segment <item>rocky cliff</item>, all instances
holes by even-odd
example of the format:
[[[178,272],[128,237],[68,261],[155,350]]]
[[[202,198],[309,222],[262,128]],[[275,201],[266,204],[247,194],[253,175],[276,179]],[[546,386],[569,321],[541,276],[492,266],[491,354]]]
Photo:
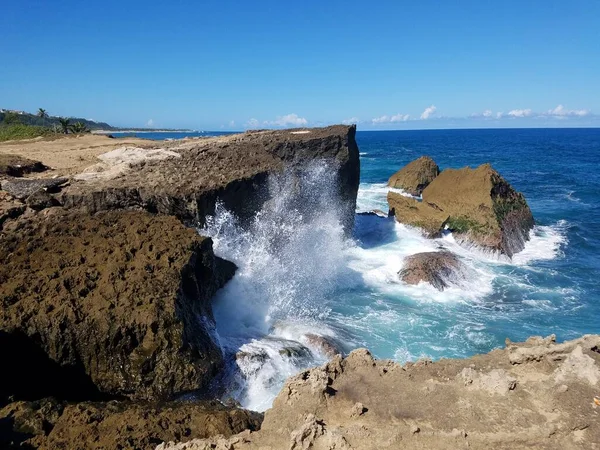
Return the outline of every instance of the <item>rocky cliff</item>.
[[[430,450],[466,448],[475,449],[600,449],[600,397],[600,336],[594,335],[559,344],[552,338],[532,338],[521,344],[507,343],[506,348],[463,360],[420,361],[403,365],[383,360],[374,360],[367,350],[356,350],[346,358],[336,357],[322,367],[309,370],[289,379],[273,404],[273,408],[267,411],[260,432],[247,431],[230,438],[221,437],[191,441],[184,444],[166,443],[156,448],[162,450],[253,449],[257,450],[298,449],[426,449]]]
[[[8,369],[0,373],[0,443],[5,446],[31,445],[43,448],[151,448],[158,440],[191,438],[258,427],[263,417],[237,408],[203,403],[163,403],[191,390],[209,397],[208,385],[222,365],[222,355],[214,336],[211,297],[233,274],[236,266],[213,255],[211,241],[185,225],[201,224],[219,201],[242,219],[250,218],[269,198],[268,177],[286,172],[298,177],[313,162],[323,163],[335,174],[342,216],[348,231],[352,228],[359,177],[359,162],[354,127],[336,126],[321,129],[262,131],[224,137],[120,146],[104,137],[99,150],[88,142],[92,138],[70,139],[51,144],[56,151],[46,153],[32,142],[41,160],[37,162],[11,153],[14,148],[0,145],[9,152],[0,161],[0,227],[0,358]],[[140,425],[121,427],[128,419]],[[143,424],[150,426],[148,435],[143,437]],[[28,155],[26,144],[18,149]],[[96,163],[82,166],[89,159]]]

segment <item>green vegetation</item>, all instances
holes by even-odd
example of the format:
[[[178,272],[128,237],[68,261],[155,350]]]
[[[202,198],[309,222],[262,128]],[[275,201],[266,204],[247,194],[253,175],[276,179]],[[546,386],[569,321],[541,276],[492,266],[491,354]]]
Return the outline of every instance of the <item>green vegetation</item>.
[[[89,125],[90,121],[82,120],[72,121],[74,119],[58,117],[50,117],[45,109],[39,108],[36,115],[11,111],[0,112],[0,141],[30,139],[42,136],[51,136],[59,134],[81,134],[88,133],[92,130]],[[42,125],[39,124],[41,120]],[[96,124],[95,122],[90,122]]]
[[[508,214],[513,211],[522,209],[528,206],[523,195],[517,192],[515,197],[503,199],[504,198],[495,198],[493,207],[495,215],[501,224]]]
[[[32,139],[41,136],[45,136],[53,134],[49,128],[37,126],[33,126],[21,124],[0,124],[0,142],[2,141],[24,139]]]
[[[486,227],[482,224],[475,221],[464,216],[457,217],[450,217],[446,223],[449,229],[454,232],[461,233],[465,233],[469,231],[478,232],[483,232]]]

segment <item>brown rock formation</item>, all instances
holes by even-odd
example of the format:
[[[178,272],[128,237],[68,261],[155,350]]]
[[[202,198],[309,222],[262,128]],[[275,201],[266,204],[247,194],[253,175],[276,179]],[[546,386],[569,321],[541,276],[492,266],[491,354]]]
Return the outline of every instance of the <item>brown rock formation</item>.
[[[158,449],[205,450],[217,448],[254,449],[400,449],[452,449],[457,448],[486,449],[599,449],[600,433],[598,389],[600,385],[600,336],[594,335],[560,344],[555,343],[553,338],[532,338],[522,344],[508,344],[507,348],[462,360],[441,360],[434,363],[424,360],[402,366],[389,361],[375,361],[365,349],[353,351],[345,360],[338,356],[322,367],[306,371],[288,380],[266,416],[259,432],[244,432],[230,438],[218,437],[179,444],[162,444]]]
[[[161,442],[167,440],[183,441],[217,435],[229,436],[247,430],[258,430],[262,421],[262,414],[245,410],[228,408],[216,402],[170,402],[161,404],[137,403],[113,401],[105,403],[86,402],[75,404],[69,404],[50,399],[45,399],[38,401],[12,403],[0,410],[0,448],[37,448],[41,450],[69,449],[111,450],[121,448],[152,450]]]
[[[439,251],[437,252],[425,252],[412,255],[406,258],[404,266],[399,273],[400,279],[406,283],[415,285],[424,282],[428,283],[440,291],[442,291],[451,284],[461,278],[464,270],[464,266],[455,254],[447,251]]]
[[[388,186],[395,188],[401,189],[410,194],[416,196],[421,195],[423,191],[433,180],[440,172],[436,163],[429,156],[422,156],[407,165],[391,176],[388,182]]]
[[[175,152],[181,156],[138,163],[130,170],[116,173],[114,178],[97,177],[84,181],[74,181],[62,194],[59,201],[67,207],[81,207],[90,212],[129,208],[142,208],[149,211],[176,216],[186,223],[203,223],[205,216],[213,213],[216,201],[221,200],[226,208],[245,218],[253,215],[266,199],[266,181],[269,174],[281,172],[285,169],[302,169],[307,163],[318,160],[328,161],[338,175],[340,203],[344,209],[347,229],[352,229],[360,172],[358,148],[355,139],[355,126],[332,126],[326,128],[249,132],[238,135],[160,143],[168,151]]]
[[[388,193],[388,200],[398,221],[415,226],[423,227],[429,236],[434,236],[440,233],[444,226],[448,227],[459,241],[476,245],[511,256],[523,249],[525,243],[529,238],[528,234],[534,224],[533,217],[523,195],[517,192],[487,163],[474,169],[468,167],[461,169],[447,169],[441,172],[422,193],[423,202],[408,198],[403,198],[398,194],[392,192]]]
[[[39,215],[28,221],[23,220],[15,231],[7,232],[0,243],[0,359],[13,369],[4,373],[0,388],[0,397],[35,398],[51,395],[61,398],[92,399],[108,395],[148,399],[161,399],[206,385],[222,363],[221,351],[210,335],[213,322],[210,298],[234,274],[235,266],[214,256],[210,239],[200,237],[194,230],[185,228],[176,218],[137,212],[105,212],[94,216],[52,208],[56,213],[43,218]]]
[[[47,167],[39,161],[37,161],[14,154],[4,154],[0,153],[0,175],[6,175],[12,177],[21,177],[27,174],[35,172],[41,172],[47,169]]]

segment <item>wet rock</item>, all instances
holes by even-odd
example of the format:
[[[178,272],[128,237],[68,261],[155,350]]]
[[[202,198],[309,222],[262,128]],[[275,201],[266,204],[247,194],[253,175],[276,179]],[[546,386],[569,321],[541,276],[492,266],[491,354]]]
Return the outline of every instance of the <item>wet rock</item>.
[[[447,251],[440,251],[436,252],[426,252],[420,253],[407,257],[403,268],[399,273],[401,280],[408,284],[416,285],[421,282],[425,282],[430,284],[437,289],[441,291],[463,278],[464,266],[455,254]]]
[[[58,192],[59,188],[68,181],[66,178],[54,178],[52,179],[11,179],[2,181],[1,188],[17,199],[24,200],[33,194],[41,190],[49,192]]]
[[[139,399],[162,399],[207,385],[223,363],[220,348],[212,339],[214,323],[210,301],[215,292],[233,275],[236,266],[213,256],[211,239],[198,236],[195,230],[186,228],[176,218],[129,211],[115,211],[92,215],[76,212],[64,212],[44,217],[40,214],[22,222],[17,230],[5,234],[0,242],[0,345],[0,359],[14,370],[5,373],[0,388],[0,398],[34,399],[49,396],[76,400],[99,399],[108,396],[123,396]]]
[[[227,407],[215,402],[199,402],[135,403],[123,401],[115,401],[98,403],[86,402],[71,404],[50,399],[45,399],[34,402],[14,402],[0,409],[0,447],[5,448],[11,445],[15,447],[50,449],[60,448],[69,449],[102,449],[133,448],[143,450],[155,448],[159,442],[173,440],[184,441],[197,438],[205,438],[216,435],[227,437],[245,430],[258,430],[262,421],[262,414],[233,407]]]
[[[429,185],[440,172],[439,168],[435,162],[429,156],[422,156],[407,165],[391,176],[387,185],[393,188],[401,189],[410,194],[416,196],[420,196],[425,188]]]
[[[338,343],[332,338],[327,336],[323,336],[309,333],[304,336],[306,345],[313,348],[318,352],[329,358],[333,358],[337,354],[341,354],[343,353]]]
[[[19,155],[5,154],[0,154],[0,175],[6,175],[12,177],[21,177],[29,173],[47,171],[47,167],[39,161],[32,160]]]
[[[279,354],[284,357],[288,358],[301,359],[310,357],[311,353],[309,349],[301,344],[293,341],[287,341],[285,346],[279,350]]]
[[[391,192],[387,195],[390,208],[399,222],[423,228],[429,236],[436,237],[446,228],[452,231],[457,240],[467,245],[474,245],[484,249],[504,254],[510,257],[523,249],[534,223],[532,214],[522,194],[515,191],[505,179],[487,163],[475,169],[468,168],[443,170],[422,192],[422,202]]]

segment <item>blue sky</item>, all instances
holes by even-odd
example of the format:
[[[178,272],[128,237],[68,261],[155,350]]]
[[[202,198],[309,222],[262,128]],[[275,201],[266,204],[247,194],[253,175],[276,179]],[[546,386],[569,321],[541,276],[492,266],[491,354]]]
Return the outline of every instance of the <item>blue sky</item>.
[[[0,62],[0,107],[33,111],[42,106],[54,115],[73,115],[105,121],[118,126],[182,127],[206,130],[315,125],[357,121],[360,129],[394,129],[559,126],[600,126],[600,0],[460,1],[314,1],[290,2],[263,0],[258,2],[210,1],[146,1],[58,2],[21,0],[3,3],[0,18],[3,41]]]

